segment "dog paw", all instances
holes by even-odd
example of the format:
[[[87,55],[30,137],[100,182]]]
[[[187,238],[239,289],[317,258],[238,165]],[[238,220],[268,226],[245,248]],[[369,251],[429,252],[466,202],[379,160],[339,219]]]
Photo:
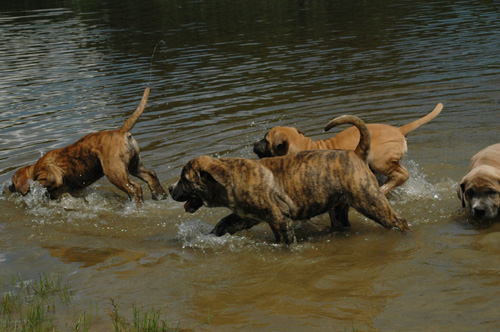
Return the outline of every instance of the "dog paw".
[[[211,234],[216,235],[214,236],[220,237],[228,233],[227,229],[225,227],[221,227],[218,223],[212,230],[210,233]]]
[[[397,218],[395,225],[395,227],[399,229],[401,231],[405,232],[410,231],[410,229],[405,219],[401,218]]]
[[[161,193],[152,193],[152,199],[155,200],[166,200],[168,198],[168,194],[165,192]]]

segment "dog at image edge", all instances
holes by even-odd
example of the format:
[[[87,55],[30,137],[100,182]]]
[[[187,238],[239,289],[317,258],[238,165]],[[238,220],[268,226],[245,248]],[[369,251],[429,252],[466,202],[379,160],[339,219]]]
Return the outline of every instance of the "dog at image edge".
[[[48,152],[34,164],[21,168],[14,174],[10,188],[10,192],[18,192],[26,196],[29,190],[29,180],[36,181],[46,188],[52,198],[57,198],[61,193],[77,191],[87,187],[105,175],[115,186],[128,194],[129,198],[139,204],[143,203],[143,196],[141,186],[131,181],[129,175],[137,177],[147,183],[151,191],[153,199],[166,199],[167,195],[160,183],[154,171],[147,169],[140,158],[138,144],[130,132],[144,110],[146,106],[150,90],[148,86],[144,93],[140,104],[136,110],[119,130],[103,131],[88,134],[76,142],[66,147],[54,150]]]
[[[486,147],[474,155],[471,159],[469,172],[463,177],[457,191],[458,197],[461,201],[463,207],[469,206],[470,212],[475,219],[490,220],[497,217],[500,204],[500,143]]]
[[[291,155],[257,160],[242,158],[212,158],[208,156],[201,156],[191,160],[184,166],[179,181],[168,189],[173,199],[185,203],[184,207],[187,212],[195,213],[202,205],[209,207],[228,207],[233,213],[220,220],[213,230],[213,234],[221,236],[227,233],[233,234],[241,230],[250,228],[261,222],[268,223],[278,243],[290,244],[295,241],[291,221],[308,219],[323,213],[329,212],[333,230],[341,230],[349,227],[348,212],[350,205],[369,218],[388,228],[396,227],[403,231],[409,230],[406,221],[397,215],[379,188],[376,178],[367,166],[366,159],[369,152],[370,136],[365,124],[355,116],[342,116],[332,121],[331,125],[352,123],[361,131],[361,138],[358,145],[354,151],[340,150],[322,150],[306,151]]]
[[[387,177],[385,182],[381,187],[381,191],[386,195],[395,188],[405,183],[410,176],[408,170],[401,165],[401,160],[407,152],[406,136],[412,131],[435,118],[441,111],[443,106],[440,102],[432,112],[421,118],[398,128],[384,124],[367,124],[371,137],[371,150],[368,157],[369,166],[375,174]],[[293,127],[274,127],[267,133],[263,139],[254,144],[254,151],[260,158],[285,155],[313,149],[341,149],[354,150],[359,140],[359,132],[353,127],[345,130],[326,140],[319,140],[315,141],[305,136],[303,132]]]

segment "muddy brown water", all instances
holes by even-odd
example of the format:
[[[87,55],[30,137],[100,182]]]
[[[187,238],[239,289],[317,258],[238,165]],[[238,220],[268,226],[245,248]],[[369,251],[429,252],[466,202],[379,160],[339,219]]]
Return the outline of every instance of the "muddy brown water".
[[[97,303],[100,311],[90,330],[103,331],[112,330],[108,314],[112,297],[128,316],[131,302],[163,309],[168,318],[188,330],[227,331],[403,331],[500,331],[500,222],[480,228],[471,224],[456,195],[456,186],[467,170],[471,155],[488,145],[499,142],[500,78],[500,7],[496,1],[224,1],[81,1],[1,2],[0,7],[0,201],[0,277],[9,280],[12,273],[30,281],[41,273],[62,274],[75,290],[73,309],[59,314],[62,321],[76,322],[72,312],[89,309],[89,303]],[[89,132],[120,127],[138,103],[146,85],[152,87],[148,107],[133,132],[140,145],[144,163],[156,171],[165,188],[177,181],[183,164],[197,155],[255,158],[251,145],[275,125],[296,126],[315,139],[330,137],[321,130],[335,115],[354,114],[369,122],[402,125],[429,113],[439,101],[445,108],[437,118],[409,135],[405,164],[412,178],[388,197],[396,210],[409,221],[412,232],[387,231],[353,211],[351,231],[329,234],[327,215],[296,225],[301,241],[288,249],[273,244],[273,235],[265,224],[233,236],[217,238],[206,235],[227,210],[203,208],[193,214],[185,213],[181,204],[171,200],[154,202],[144,183],[146,203],[140,209],[128,203],[126,196],[104,178],[77,197],[67,196],[57,201],[47,201],[40,187],[24,198],[5,190],[16,168],[37,160],[43,152],[70,144]]]

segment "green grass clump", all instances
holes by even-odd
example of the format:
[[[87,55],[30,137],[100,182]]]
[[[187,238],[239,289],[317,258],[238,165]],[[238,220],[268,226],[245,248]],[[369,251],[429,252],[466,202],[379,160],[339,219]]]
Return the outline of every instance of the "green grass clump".
[[[63,305],[68,306],[71,300],[72,292],[67,283],[63,285],[61,277],[53,277],[43,273],[36,281],[23,281],[21,277],[13,275],[10,284],[5,284],[5,282],[0,282],[0,288],[3,294],[0,300],[0,332],[6,332],[29,331],[38,332],[53,331],[57,328],[54,319],[56,310],[56,306]]]
[[[149,309],[145,310],[142,308],[137,307],[135,301],[132,306],[133,314],[133,321],[129,322],[126,318],[120,315],[118,306],[113,299],[111,299],[112,311],[110,315],[112,319],[115,332],[168,332],[175,332],[180,331],[178,323],[175,327],[171,326],[169,321],[165,318],[162,319],[162,314],[161,310]]]
[[[56,332],[65,331],[86,332],[90,329],[93,319],[92,312],[98,313],[97,303],[93,307],[91,302],[89,314],[85,311],[79,314],[78,320],[74,326],[60,326],[57,321],[56,312],[62,307],[69,309],[74,293],[67,283],[63,283],[62,277],[54,277],[43,273],[39,278],[33,281],[23,281],[21,277],[13,275],[10,284],[0,280],[0,332]],[[173,327],[160,310],[138,308],[134,301],[132,306],[133,316],[132,322],[120,313],[118,305],[111,299],[111,311],[109,315],[116,332],[180,332],[179,324]]]

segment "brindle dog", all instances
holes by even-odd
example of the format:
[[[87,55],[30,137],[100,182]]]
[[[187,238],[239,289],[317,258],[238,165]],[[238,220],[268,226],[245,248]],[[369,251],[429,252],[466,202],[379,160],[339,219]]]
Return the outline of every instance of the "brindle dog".
[[[185,203],[184,207],[187,212],[193,213],[203,205],[210,207],[227,207],[234,212],[220,221],[211,232],[218,236],[228,233],[233,234],[238,231],[250,228],[261,222],[267,222],[272,230],[278,243],[290,244],[296,240],[291,226],[292,221],[308,219],[317,215],[329,212],[332,226],[336,230],[349,227],[348,210],[350,205],[369,218],[387,228],[396,227],[403,231],[409,230],[407,222],[396,214],[379,188],[376,178],[369,169],[366,162],[370,144],[370,136],[365,124],[359,118],[352,116],[343,116],[332,121],[331,125],[350,123],[355,125],[361,133],[361,138],[355,151],[337,150],[323,150],[307,151],[292,155],[256,160],[240,158],[224,158],[216,159],[206,156],[201,156],[189,161],[182,171],[180,181],[168,189],[173,199]]]
[[[147,86],[139,106],[119,130],[103,131],[88,134],[76,142],[66,147],[50,151],[41,158],[34,164],[21,168],[14,174],[10,188],[10,192],[19,192],[25,196],[29,190],[29,179],[38,182],[45,187],[52,198],[57,198],[61,193],[77,191],[87,187],[105,175],[115,186],[128,194],[129,198],[139,204],[143,203],[143,196],[141,187],[130,180],[129,173],[146,182],[151,190],[153,199],[166,199],[167,195],[160,183],[154,171],[148,169],[144,166],[140,157],[138,144],[130,132],[144,110],[151,89]]]

